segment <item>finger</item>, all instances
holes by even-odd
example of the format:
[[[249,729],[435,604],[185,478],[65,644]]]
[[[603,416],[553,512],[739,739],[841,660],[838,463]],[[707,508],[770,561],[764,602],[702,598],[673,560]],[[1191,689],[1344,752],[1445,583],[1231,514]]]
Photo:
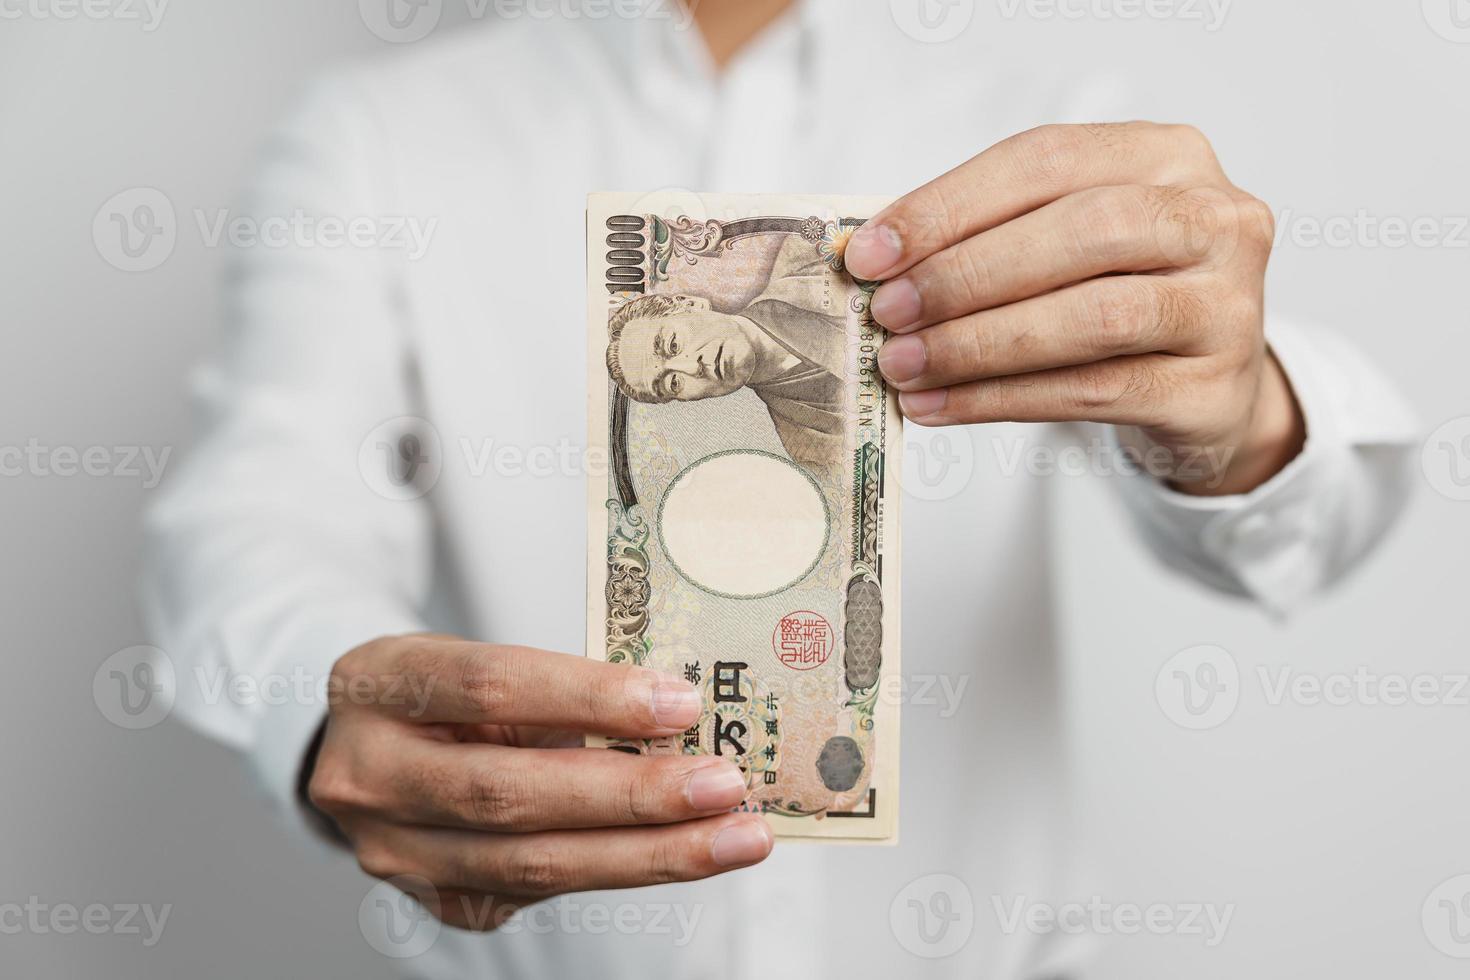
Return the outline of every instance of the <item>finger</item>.
[[[427,900],[419,898],[428,911],[447,925],[472,932],[490,932],[500,927],[527,903],[515,899],[491,895],[486,893],[459,889],[436,890]]]
[[[1168,418],[1168,408],[1178,382],[1172,382],[1165,363],[1180,360],[1172,354],[1153,354],[1116,358],[1095,363],[1021,375],[981,380],[939,389],[900,393],[900,404],[906,417],[919,424],[933,426],[1008,421],[1028,422],[1089,421],[1122,425],[1159,426]]]
[[[764,861],[775,842],[765,819],[753,814],[730,814],[656,827],[553,831],[520,835],[488,834],[462,830],[403,828],[392,842],[396,862],[419,870],[413,872],[450,887],[533,899],[572,892],[633,887],[696,880]]]
[[[1224,193],[1138,186],[1096,188],[1078,193],[938,253],[877,290],[870,305],[875,319],[890,331],[906,332],[975,312],[1038,296],[1067,285],[1109,273],[1155,271],[1199,263],[1217,245],[1223,250],[1231,243],[1231,205]],[[1218,217],[1217,234],[1196,239],[1188,225],[1172,219],[1176,213],[1191,214],[1196,203]],[[1206,255],[1199,254],[1197,244],[1205,243]]]
[[[1011,137],[888,206],[854,235],[843,256],[847,268],[854,276],[869,281],[888,280],[943,249],[1085,188],[1110,185],[1180,183],[1222,176],[1210,142],[1193,127],[1131,122],[1115,124],[1046,126]]]
[[[627,737],[681,733],[694,723],[702,708],[702,699],[692,685],[645,668],[594,661],[586,658],[525,648],[464,642],[428,641],[411,645],[396,657],[393,669],[406,675],[427,696],[413,703],[415,721],[474,724],[525,725]]]
[[[415,740],[396,754],[388,781],[395,798],[386,805],[390,815],[403,822],[508,832],[671,823],[727,811],[743,802],[748,789],[741,771],[727,760],[705,756],[639,756],[599,749],[528,749]]]
[[[1060,367],[1080,365],[1119,356],[1165,351],[1182,354],[1198,353],[1197,328],[1208,321],[1202,302],[1186,285],[1171,277],[1130,275],[1100,278],[1032,299],[948,321],[888,340],[879,353],[880,371],[901,391],[923,391],[983,379],[1025,374]]]

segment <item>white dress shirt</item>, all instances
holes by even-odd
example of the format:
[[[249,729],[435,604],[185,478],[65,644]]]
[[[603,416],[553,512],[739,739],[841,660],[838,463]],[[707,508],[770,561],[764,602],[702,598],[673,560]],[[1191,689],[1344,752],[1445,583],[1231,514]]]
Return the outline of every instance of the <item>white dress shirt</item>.
[[[969,45],[920,45],[898,32],[885,5],[812,1],[762,36],[717,76],[695,33],[663,18],[564,18],[484,25],[324,79],[272,142],[248,208],[254,214],[437,219],[427,251],[299,245],[242,249],[231,281],[223,347],[197,378],[203,437],[151,516],[147,609],[178,676],[177,711],[192,726],[239,749],[298,826],[297,768],[326,711],[319,699],[219,699],[196,676],[325,677],[340,654],[374,636],[440,627],[479,639],[581,653],[584,631],[585,476],[570,450],[585,445],[584,199],[587,191],[686,188],[716,191],[900,194],[1023,128],[1076,118],[1090,93],[1050,65]],[[700,883],[562,899],[543,920],[487,937],[444,931],[423,954],[400,961],[407,977],[679,977],[939,975],[1017,980],[1082,975],[1060,944],[1001,926],[993,901],[1067,901],[1071,856],[1042,477],[1007,467],[993,439],[1023,438],[1033,445],[1077,438],[1077,429],[997,426],[948,432],[976,448],[963,479],[925,477],[958,446],[911,427],[904,519],[904,714],[900,845],[876,849],[782,843],[762,866]],[[1283,613],[1342,574],[1379,536],[1402,504],[1401,471],[1415,429],[1397,397],[1360,356],[1330,335],[1272,322],[1267,330],[1309,421],[1307,450],[1272,481],[1245,498],[1203,499],[1178,495],[1144,474],[1113,477],[1148,544],[1180,571]],[[404,416],[426,418],[439,438],[437,482],[425,496],[390,500],[374,471],[375,429]],[[877,71],[896,83],[853,106],[845,96],[852,73]],[[652,929],[658,907],[672,902],[694,926]],[[644,925],[622,929],[584,911],[599,904]]]

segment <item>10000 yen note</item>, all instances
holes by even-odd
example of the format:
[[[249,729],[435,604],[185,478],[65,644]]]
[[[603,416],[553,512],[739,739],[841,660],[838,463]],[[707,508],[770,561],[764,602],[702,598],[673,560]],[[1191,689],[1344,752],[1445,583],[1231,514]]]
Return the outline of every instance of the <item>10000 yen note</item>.
[[[855,281],[843,268],[843,252],[851,234],[886,202],[855,198],[598,194],[588,204],[590,443],[607,454],[608,472],[589,487],[589,654],[606,661],[640,664],[687,679],[705,693],[701,719],[682,736],[651,741],[611,740],[608,746],[629,752],[713,754],[729,757],[747,774],[746,807],[766,814],[778,836],[892,843],[897,834],[899,711],[894,697],[899,667],[899,416],[875,360],[884,336],[867,309],[874,284]]]

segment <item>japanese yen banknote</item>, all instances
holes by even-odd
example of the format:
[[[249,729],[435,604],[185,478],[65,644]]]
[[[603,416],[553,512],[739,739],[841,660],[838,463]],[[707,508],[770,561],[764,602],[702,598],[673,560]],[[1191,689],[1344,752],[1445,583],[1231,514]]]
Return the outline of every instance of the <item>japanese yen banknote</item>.
[[[856,281],[843,269],[844,249],[853,232],[886,201],[860,198],[670,194],[594,194],[588,201],[589,443],[607,454],[607,472],[589,485],[589,654],[608,661],[643,665],[687,679],[705,694],[703,717],[679,737],[647,741],[609,740],[605,745],[628,752],[714,754],[729,757],[748,777],[747,809],[764,812],[779,836],[881,842],[896,840],[899,775],[899,482],[902,437],[895,397],[878,374],[876,356],[884,336],[867,310],[875,284]]]

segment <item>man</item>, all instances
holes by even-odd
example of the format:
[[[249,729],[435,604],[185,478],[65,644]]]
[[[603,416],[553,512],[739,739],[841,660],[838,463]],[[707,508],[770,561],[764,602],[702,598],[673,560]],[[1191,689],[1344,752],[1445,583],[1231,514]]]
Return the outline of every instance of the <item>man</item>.
[[[825,466],[841,451],[845,321],[827,310],[831,270],[810,242],[790,235],[777,252],[767,288],[738,315],[711,311],[709,301],[701,297],[648,296],[630,301],[609,322],[608,370],[615,384],[632,400],[655,403],[698,400],[728,395],[748,386],[768,407],[779,438],[795,462]]]
[[[662,17],[529,19],[482,28],[322,85],[271,148],[252,206],[260,214],[439,216],[439,231],[422,262],[372,250],[251,249],[232,281],[229,345],[200,380],[207,431],[152,519],[148,608],[164,648],[182,664],[268,676],[303,673],[382,695],[262,706],[180,690],[177,709],[192,725],[240,748],[299,828],[326,813],[364,869],[421,894],[447,923],[497,934],[446,932],[405,966],[407,976],[867,976],[921,973],[1012,980],[1083,976],[1061,935],[1007,927],[987,910],[1027,899],[1070,900],[1066,777],[1041,479],[983,467],[947,500],[905,500],[905,661],[948,680],[976,679],[954,712],[905,706],[902,844],[893,848],[774,847],[759,815],[731,812],[743,789],[727,763],[710,757],[634,757],[580,747],[584,733],[654,737],[682,731],[699,707],[684,681],[582,659],[585,478],[578,467],[552,474],[474,467],[458,448],[584,446],[583,194],[608,187],[799,188],[855,194],[917,186],[848,245],[852,273],[883,282],[872,308],[895,335],[881,355],[909,418],[926,425],[1084,420],[1176,467],[1115,478],[1145,541],[1176,569],[1282,612],[1339,578],[1379,538],[1397,511],[1413,427],[1372,367],[1327,334],[1293,329],[1262,313],[1269,213],[1225,178],[1205,137],[1185,126],[1057,126],[1056,68],[1027,51],[1008,61],[1004,38],[924,45],[897,28],[887,5],[828,0],[702,0],[691,32]],[[382,441],[385,424],[438,434],[437,485],[390,493],[354,450]],[[968,896],[975,914],[968,929],[954,918]],[[953,436],[987,439],[990,423]]]

